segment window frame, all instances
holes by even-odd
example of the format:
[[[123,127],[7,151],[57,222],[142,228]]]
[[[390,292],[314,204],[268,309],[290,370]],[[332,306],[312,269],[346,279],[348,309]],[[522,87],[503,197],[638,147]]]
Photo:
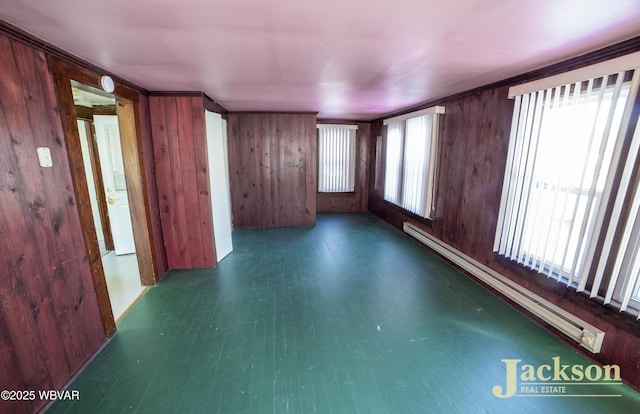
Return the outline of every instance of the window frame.
[[[434,106],[421,110],[412,112],[383,120],[383,124],[386,128],[384,151],[385,153],[383,189],[383,200],[407,212],[423,219],[435,220],[435,206],[436,186],[440,152],[439,144],[440,126],[440,116],[445,113],[445,108],[441,106]],[[413,172],[408,184],[407,176],[412,166],[408,166],[411,161],[407,159],[407,153],[414,153],[407,146],[407,141],[415,141],[416,137],[410,132],[409,122],[417,121],[424,116],[428,121],[428,127],[422,126],[425,130],[425,136],[417,139],[424,139],[423,148],[417,148],[425,154],[422,162],[423,171]],[[391,146],[390,142],[391,128],[397,129],[394,133],[400,141],[396,146],[396,156],[392,166],[389,158]],[[415,186],[416,182],[426,188],[423,194],[418,194],[408,198],[406,192],[407,188],[411,185]],[[391,168],[396,171],[391,179],[389,173]],[[395,180],[394,184],[389,180]]]
[[[637,174],[640,167],[640,156],[626,155],[622,148],[638,150],[640,123],[637,112],[632,109],[640,98],[640,53],[629,55],[573,72],[569,72],[510,88],[509,97],[517,100],[514,110],[508,157],[494,245],[496,254],[515,260],[520,265],[534,269],[598,300],[606,304],[611,304],[640,318],[640,274],[613,272],[613,265],[622,260],[617,256],[628,254],[630,244],[620,245],[621,233],[626,232],[630,220],[640,220],[640,213],[630,212],[631,197],[626,194],[635,191],[629,181],[630,170]],[[567,247],[553,246],[551,254],[547,256],[546,251],[540,256],[527,253],[523,256],[520,251],[515,258],[514,253],[504,250],[504,237],[525,237],[512,234],[513,229],[504,227],[505,214],[510,210],[505,201],[518,192],[510,193],[508,180],[515,179],[511,172],[511,160],[514,155],[512,146],[519,138],[517,132],[524,117],[520,118],[518,97],[558,88],[556,94],[563,88],[582,86],[586,82],[596,81],[600,78],[608,79],[609,74],[616,74],[622,83],[629,82],[629,91],[624,103],[619,129],[615,136],[603,136],[603,140],[613,140],[614,149],[611,155],[611,169],[607,170],[603,189],[599,189],[599,183],[593,181],[593,193],[603,192],[604,200],[594,213],[587,211],[585,220],[590,220],[595,213],[594,232],[585,234],[586,241],[579,240],[574,254],[585,259],[585,268],[577,278],[573,273],[573,269],[566,274],[566,254],[560,259],[562,263],[546,263],[548,258],[555,259],[553,251]],[[581,99],[582,89],[564,89],[565,94],[577,93],[576,102]],[[624,305],[621,301],[621,293],[631,290],[631,297]],[[599,85],[604,96],[611,84]],[[532,197],[531,191],[536,187],[529,184],[526,199]],[[611,105],[619,105],[618,98],[614,93]],[[629,71],[633,72],[633,77],[627,81]],[[531,207],[525,202],[519,209]],[[640,260],[640,253],[636,253],[636,260]],[[584,77],[585,72],[590,74],[591,78]],[[622,211],[627,212],[621,216],[616,214]],[[534,158],[539,159],[537,151]],[[533,148],[538,151],[537,143]],[[604,68],[608,71],[599,73]],[[581,203],[578,198],[574,203]],[[639,214],[636,219],[632,214]],[[589,100],[585,106],[592,104]],[[617,190],[624,192],[621,196]],[[599,251],[596,246],[603,247]],[[593,128],[598,124],[594,121]]]
[[[334,195],[345,194],[352,194],[355,192],[357,179],[356,178],[357,170],[356,166],[357,162],[357,146],[358,148],[357,137],[358,125],[352,124],[323,124],[319,123],[316,125],[318,136],[318,167],[317,194],[324,194]],[[337,130],[349,132],[348,143],[349,149],[347,167],[348,168],[347,189],[342,188],[333,191],[331,190],[321,189],[324,165],[327,164],[322,162],[322,152],[321,150],[323,137],[322,130]],[[344,173],[344,171],[339,172]]]

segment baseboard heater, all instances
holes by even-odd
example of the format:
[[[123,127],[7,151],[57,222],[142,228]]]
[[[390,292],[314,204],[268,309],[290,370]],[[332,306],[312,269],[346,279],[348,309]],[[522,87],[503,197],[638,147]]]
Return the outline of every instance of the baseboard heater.
[[[404,232],[410,235],[431,249],[447,259],[476,278],[482,281],[557,329],[593,353],[599,353],[604,339],[604,332],[551,303],[463,253],[437,239],[418,227],[408,222],[404,222],[403,228]]]

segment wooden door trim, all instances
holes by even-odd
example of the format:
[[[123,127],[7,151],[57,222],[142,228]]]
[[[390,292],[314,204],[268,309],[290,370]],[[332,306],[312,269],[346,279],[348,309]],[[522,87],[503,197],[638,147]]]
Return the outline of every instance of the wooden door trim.
[[[89,154],[93,171],[93,178],[95,186],[100,219],[103,233],[106,250],[115,250],[111,229],[110,220],[108,214],[108,208],[106,202],[106,195],[104,189],[101,165],[97,143],[95,137],[95,129],[92,120],[84,120],[88,142]]]
[[[95,88],[100,88],[100,74],[54,56],[49,56],[49,64],[55,86],[58,105],[64,131],[64,140],[67,150],[76,199],[82,227],[83,236],[104,328],[108,337],[113,336],[116,329],[96,235],[81,149],[75,108],[70,81],[73,80]],[[124,130],[121,126],[121,136],[123,152],[128,151],[124,155],[131,165],[125,167],[126,185],[134,190],[129,195],[130,206],[141,281],[143,285],[155,285],[159,280],[155,249],[151,240],[152,226],[148,201],[145,195],[147,191],[145,178],[141,166],[143,165],[142,150],[136,131],[140,131],[140,125],[138,103],[138,92],[116,81],[114,93],[120,103],[124,103],[123,116]]]
[[[147,191],[146,182],[143,170],[143,155],[136,131],[140,130],[139,120],[138,103],[127,99],[117,98],[116,108],[122,149],[126,183],[136,251],[141,283],[145,286],[155,285],[159,280],[156,260],[156,254],[152,240],[152,227],[150,209],[146,195]]]
[[[53,77],[64,134],[64,144],[66,145],[75,195],[86,251],[101,316],[106,336],[110,337],[114,335],[116,328],[102,264],[101,257],[91,210],[91,205],[83,157],[75,112],[75,108],[68,110],[74,103],[69,77],[53,72]]]

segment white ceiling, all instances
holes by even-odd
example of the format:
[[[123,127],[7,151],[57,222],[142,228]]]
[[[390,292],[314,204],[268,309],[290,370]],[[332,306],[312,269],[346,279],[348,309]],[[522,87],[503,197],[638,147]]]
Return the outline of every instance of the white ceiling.
[[[611,45],[640,35],[640,0],[462,0],[445,2],[432,0],[114,0],[99,2],[72,0],[3,0],[0,18],[46,41],[145,88],[154,91],[203,91],[229,110],[318,111],[320,118],[357,119],[368,120],[408,107],[491,83]]]

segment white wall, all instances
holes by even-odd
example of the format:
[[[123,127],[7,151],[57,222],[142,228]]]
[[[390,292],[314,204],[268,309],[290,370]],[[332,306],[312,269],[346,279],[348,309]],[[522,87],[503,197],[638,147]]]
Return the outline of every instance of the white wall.
[[[212,214],[217,260],[221,260],[233,250],[232,237],[231,210],[228,165],[227,132],[226,121],[222,119],[221,114],[205,111],[208,159],[210,179],[210,190],[212,205]]]

